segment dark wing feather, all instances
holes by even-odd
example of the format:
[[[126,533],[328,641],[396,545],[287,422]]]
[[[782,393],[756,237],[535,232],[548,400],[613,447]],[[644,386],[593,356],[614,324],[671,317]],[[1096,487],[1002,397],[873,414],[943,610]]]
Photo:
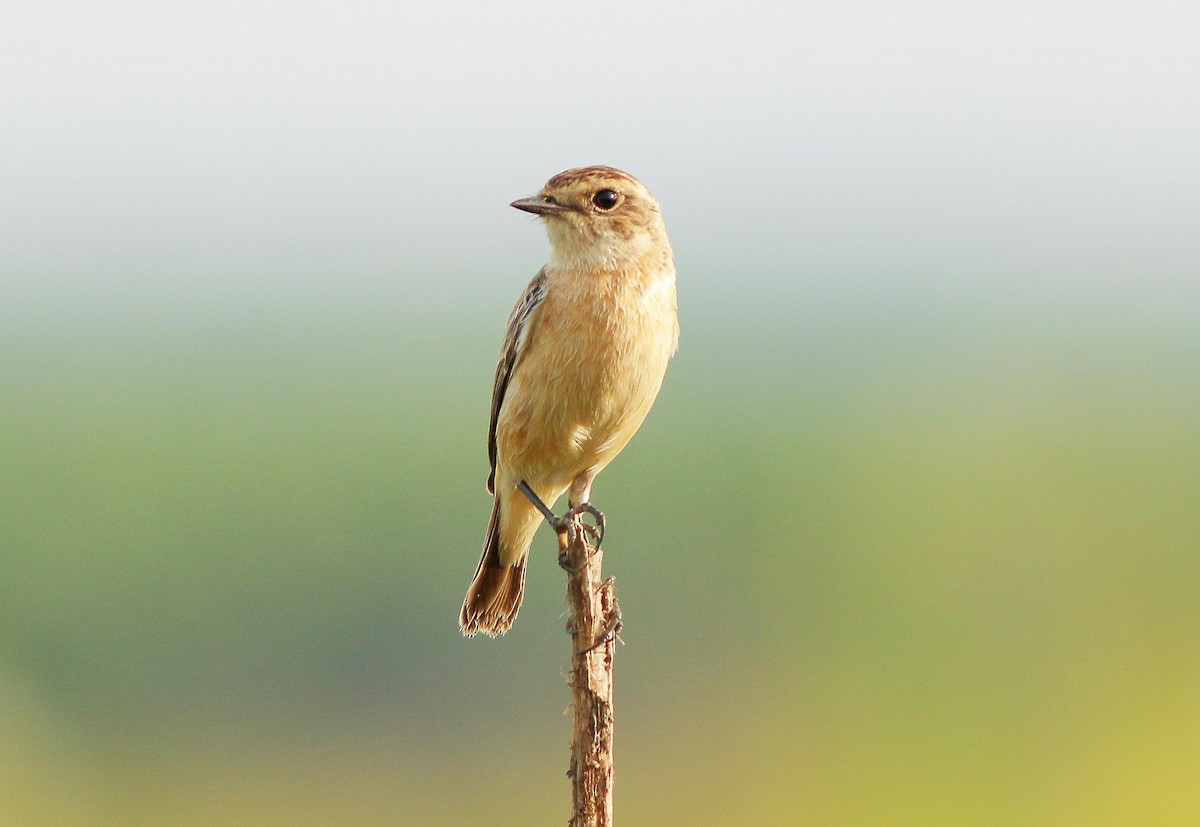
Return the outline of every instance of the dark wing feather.
[[[488,451],[490,470],[487,485],[488,492],[493,494],[497,456],[496,432],[499,415],[512,372],[525,349],[528,337],[528,330],[535,312],[545,296],[546,278],[544,267],[532,280],[522,298],[517,304],[509,318],[505,338],[496,370],[488,435]]]

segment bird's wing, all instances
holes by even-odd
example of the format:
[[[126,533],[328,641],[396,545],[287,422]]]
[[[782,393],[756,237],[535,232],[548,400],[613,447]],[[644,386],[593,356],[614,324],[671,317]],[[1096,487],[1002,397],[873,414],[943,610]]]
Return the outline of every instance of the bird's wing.
[[[486,488],[493,494],[497,457],[496,429],[499,416],[512,372],[526,348],[532,321],[545,295],[546,289],[546,275],[544,267],[530,283],[525,293],[514,309],[508,321],[506,334],[496,369],[488,436],[488,451],[490,470]]]

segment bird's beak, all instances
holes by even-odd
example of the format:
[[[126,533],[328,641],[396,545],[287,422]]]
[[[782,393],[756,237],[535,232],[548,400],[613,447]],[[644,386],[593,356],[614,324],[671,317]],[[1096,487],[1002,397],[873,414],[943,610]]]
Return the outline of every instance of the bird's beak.
[[[511,203],[512,207],[538,215],[557,215],[570,211],[569,207],[547,199],[541,195],[527,198],[519,199]]]

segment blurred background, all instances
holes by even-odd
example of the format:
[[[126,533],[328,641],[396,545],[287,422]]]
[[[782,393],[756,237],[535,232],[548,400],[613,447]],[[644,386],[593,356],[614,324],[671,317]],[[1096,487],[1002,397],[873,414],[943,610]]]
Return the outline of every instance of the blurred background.
[[[549,532],[538,536],[522,616],[504,640],[462,639],[455,622],[488,519],[485,438],[493,368],[509,310],[548,252],[541,226],[506,205],[566,167],[607,162],[640,176],[661,200],[680,268],[682,345],[648,424],[594,490],[609,519],[606,570],[616,576],[626,624],[617,661],[617,813],[622,823],[650,825],[1180,825],[1200,822],[1200,408],[1200,6],[1181,2],[632,3],[61,2],[9,9],[0,36],[0,820],[13,825],[520,825],[565,823],[569,811],[563,586]]]

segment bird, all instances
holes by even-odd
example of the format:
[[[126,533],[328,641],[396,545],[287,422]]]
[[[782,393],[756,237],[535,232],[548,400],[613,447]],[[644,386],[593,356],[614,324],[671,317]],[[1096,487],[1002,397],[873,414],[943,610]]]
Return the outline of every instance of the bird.
[[[658,202],[644,184],[628,173],[605,165],[571,169],[553,176],[535,196],[512,201],[511,206],[541,218],[550,241],[550,257],[530,283],[510,315],[495,374],[487,444],[490,469],[486,487],[494,499],[480,561],[462,606],[458,623],[463,634],[497,636],[510,630],[522,602],[529,549],[543,517],[562,527],[565,520],[588,511],[595,516],[602,534],[604,516],[590,504],[592,484],[598,474],[620,453],[644,421],[659,392],[679,338],[675,263]],[[553,504],[566,492],[570,511],[556,519],[545,503]]]

